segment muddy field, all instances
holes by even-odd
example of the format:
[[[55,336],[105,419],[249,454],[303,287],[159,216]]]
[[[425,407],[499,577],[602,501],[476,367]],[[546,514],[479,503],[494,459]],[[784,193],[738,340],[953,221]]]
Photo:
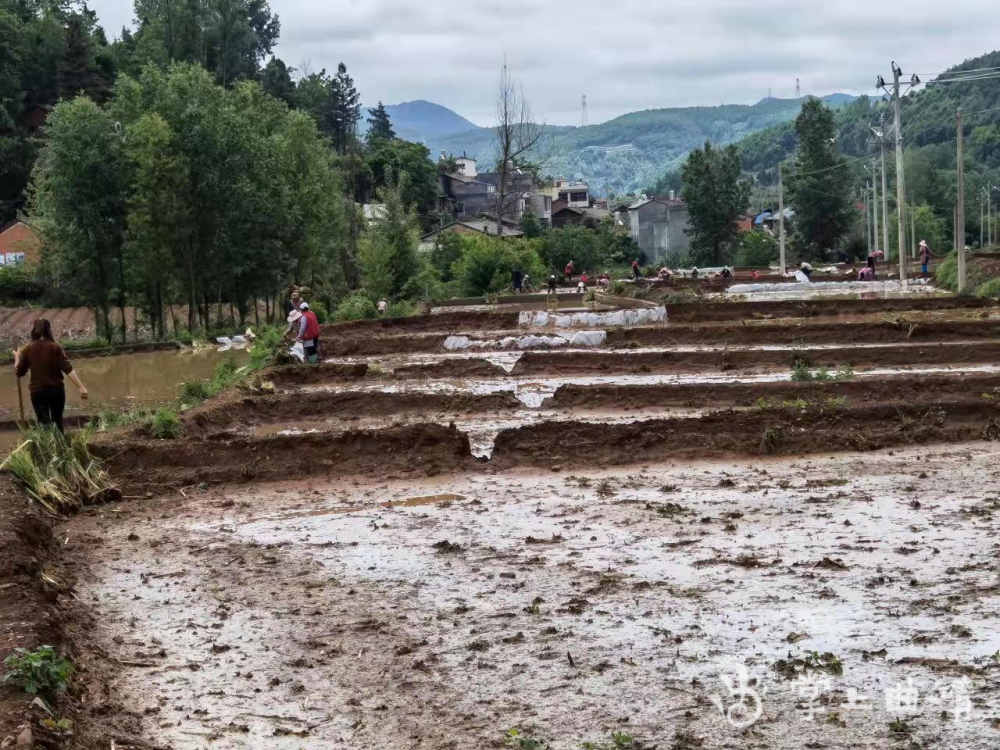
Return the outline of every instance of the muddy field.
[[[45,733],[41,709],[0,688],[0,747],[12,746],[26,726],[50,747],[428,750],[615,748],[613,735],[634,737],[634,750],[937,748],[983,750],[1000,746],[1000,547],[996,540],[1000,378],[997,309],[975,300],[926,299],[701,305],[701,311],[671,308],[667,324],[609,330],[605,345],[594,350],[447,352],[443,338],[459,332],[484,337],[517,331],[517,315],[463,312],[327,327],[324,365],[280,368],[183,414],[181,438],[158,442],[141,426],[100,435],[93,446],[127,497],[60,522],[32,515],[13,484],[0,486],[0,580],[0,650],[49,639],[74,657],[78,688],[59,706],[76,723],[73,739]],[[6,516],[18,531],[3,537]]]

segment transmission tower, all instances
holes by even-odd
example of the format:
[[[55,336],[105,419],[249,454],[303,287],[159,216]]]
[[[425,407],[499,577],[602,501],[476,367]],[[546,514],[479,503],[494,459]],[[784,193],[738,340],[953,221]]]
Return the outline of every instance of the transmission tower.
[[[588,121],[587,98],[585,94],[582,97],[581,124],[582,127],[586,127],[588,125]]]
[[[800,82],[799,78],[796,78],[796,99],[800,99],[801,97],[801,91]]]

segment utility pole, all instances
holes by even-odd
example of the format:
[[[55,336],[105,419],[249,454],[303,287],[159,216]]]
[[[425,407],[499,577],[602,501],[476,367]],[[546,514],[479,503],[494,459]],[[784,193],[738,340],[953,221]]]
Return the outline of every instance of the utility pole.
[[[894,124],[896,139],[898,226],[899,275],[901,285],[905,288],[907,281],[907,257],[905,207],[905,188],[901,125],[900,68],[893,63],[892,67],[894,79],[893,90],[894,112]]]
[[[915,228],[915,206],[911,204],[908,210],[910,218],[910,244],[911,252],[910,261],[916,259],[917,255],[917,242]]]
[[[780,266],[780,275],[784,277],[786,270],[786,238],[785,225],[784,202],[782,166],[779,164],[778,170],[779,182],[779,238],[780,258],[779,262]]]
[[[981,209],[980,216],[980,241],[979,246],[980,250],[984,250],[984,241],[985,215],[983,197],[981,193],[980,198],[980,205]]]
[[[965,193],[964,176],[962,111],[960,107],[957,112],[957,169],[958,191],[958,202],[956,210],[956,233],[958,244],[958,291],[961,295],[966,291],[966,287],[965,218]]]
[[[883,78],[879,76],[877,80],[877,87],[886,90],[892,97],[894,113],[894,125],[896,145],[898,227],[899,272],[901,285],[905,287],[907,279],[907,255],[905,205],[905,186],[903,156],[903,141],[901,127],[901,101],[900,78],[903,71],[892,61],[893,82],[890,90]],[[919,77],[913,75],[908,86],[913,87],[920,83]]]
[[[872,236],[871,195],[872,183],[867,181],[865,191],[865,206],[867,253],[870,257],[872,250]]]
[[[873,173],[872,176],[872,189],[873,193],[872,200],[872,204],[874,228],[873,236],[874,240],[874,251],[877,257],[879,250],[879,232],[878,191],[875,159],[873,157],[872,164]],[[883,221],[886,219],[883,215]]]

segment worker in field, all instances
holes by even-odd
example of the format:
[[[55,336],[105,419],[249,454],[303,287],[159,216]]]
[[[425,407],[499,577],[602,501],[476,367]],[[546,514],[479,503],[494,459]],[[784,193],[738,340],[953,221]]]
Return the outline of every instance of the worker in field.
[[[50,323],[47,319],[38,319],[31,329],[31,342],[20,350],[13,351],[15,373],[19,379],[30,372],[29,389],[31,402],[38,421],[42,426],[54,426],[60,433],[64,433],[63,416],[66,399],[64,383],[64,375],[78,388],[81,399],[88,400],[88,392],[80,380],[62,346],[54,341]]]
[[[309,309],[308,303],[302,301],[300,308],[299,330],[296,339],[302,343],[307,363],[318,364],[320,357],[320,328],[316,314]]]
[[[380,298],[376,306],[378,315],[381,317],[385,317],[386,316],[389,305],[388,301],[384,298]]]
[[[512,284],[514,293],[519,294],[522,290],[524,276],[523,271],[519,268],[515,268],[512,273]]]
[[[296,286],[293,286],[289,293],[289,299],[286,299],[284,306],[284,314],[286,318],[294,311],[298,310],[302,301],[300,289]]]
[[[557,290],[557,279],[554,273],[548,278],[548,295],[556,294]]]
[[[934,256],[927,243],[926,240],[921,240],[919,244],[919,255],[922,275],[926,277],[929,272],[929,268],[930,258]]]
[[[575,276],[575,270],[574,261],[570,260],[568,264],[565,266],[564,273],[564,281],[571,284],[574,274]]]
[[[811,280],[811,276],[813,272],[813,267],[807,262],[804,261],[800,263],[799,270],[804,274],[806,278]]]
[[[634,280],[637,280],[640,278],[640,266],[639,259],[637,258],[632,261],[631,267]]]

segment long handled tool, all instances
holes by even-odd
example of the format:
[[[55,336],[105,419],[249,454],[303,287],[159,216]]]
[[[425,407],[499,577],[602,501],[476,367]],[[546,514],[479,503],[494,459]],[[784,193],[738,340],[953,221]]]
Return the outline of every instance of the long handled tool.
[[[21,378],[14,374],[17,382],[17,387],[20,411],[20,427],[26,425],[25,418],[22,389],[21,382]]]

